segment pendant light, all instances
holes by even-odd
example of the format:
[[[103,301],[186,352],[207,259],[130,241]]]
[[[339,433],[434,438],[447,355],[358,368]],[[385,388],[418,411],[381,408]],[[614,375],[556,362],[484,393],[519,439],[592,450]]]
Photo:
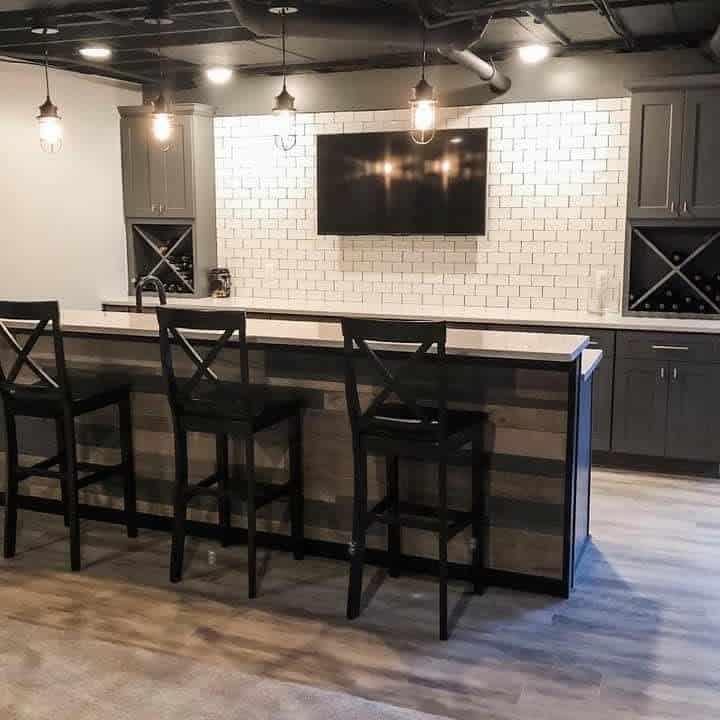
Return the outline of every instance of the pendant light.
[[[425,30],[423,27],[422,48],[422,75],[420,80],[413,89],[410,100],[411,120],[411,138],[417,144],[423,145],[431,142],[435,135],[437,120],[437,100],[434,89],[427,81],[425,77],[426,53]]]
[[[160,146],[163,151],[169,150],[173,133],[173,125],[174,117],[171,106],[165,95],[165,74],[161,72],[160,92],[153,104],[152,120],[151,120],[153,136]]]
[[[39,108],[39,114],[37,117],[41,147],[46,153],[53,154],[59,152],[62,147],[63,136],[61,118],[58,112],[58,108],[52,102],[50,98],[48,62],[48,55],[46,50],[44,68],[46,84],[46,100]]]
[[[272,6],[270,11],[281,16],[282,20],[282,54],[283,84],[281,92],[275,98],[272,112],[275,126],[274,142],[277,148],[286,152],[292,149],[296,144],[297,139],[295,127],[296,117],[295,98],[287,91],[286,82],[287,69],[286,64],[286,15],[296,12],[297,8],[289,6]]]

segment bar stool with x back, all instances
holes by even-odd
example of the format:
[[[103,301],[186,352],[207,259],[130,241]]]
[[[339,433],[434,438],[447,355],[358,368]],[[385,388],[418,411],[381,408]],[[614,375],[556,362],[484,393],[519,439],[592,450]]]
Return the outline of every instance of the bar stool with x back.
[[[0,360],[0,393],[3,403],[7,436],[7,487],[4,538],[4,557],[12,558],[16,551],[17,517],[20,482],[31,477],[51,478],[60,482],[65,521],[70,530],[71,567],[74,572],[81,568],[78,490],[115,474],[122,475],[124,486],[124,510],[128,536],[137,537],[136,503],[131,422],[130,384],[125,380],[99,376],[85,376],[67,371],[58,302],[22,302],[0,301],[0,334],[10,347],[12,360],[7,371]],[[77,461],[75,417],[114,405],[119,408],[120,444],[120,463],[113,465]],[[20,467],[16,417],[48,418],[55,421],[58,454],[30,466]],[[51,325],[51,353],[55,370],[47,371],[32,358],[31,353],[48,326]],[[28,325],[27,338],[21,343],[17,329],[14,334],[2,320],[21,321]]]
[[[448,639],[447,579],[448,575],[447,549],[449,540],[470,525],[474,538],[473,565],[474,592],[483,592],[485,502],[482,439],[486,416],[482,413],[447,409],[448,367],[446,352],[446,324],[441,322],[342,319],[346,365],[346,394],[353,441],[354,477],[353,530],[347,612],[349,620],[360,615],[363,565],[367,530],[376,521],[387,525],[391,576],[398,576],[401,556],[401,527],[407,527],[436,532],[439,539],[440,616],[439,633],[442,640]],[[435,508],[400,501],[398,469],[399,457],[431,461],[438,464],[438,499]],[[447,499],[447,465],[463,446],[472,442],[472,511],[449,510]],[[368,507],[367,460],[369,453],[386,456],[387,496],[372,508]],[[382,389],[365,409],[361,409],[358,382],[361,361],[375,371]],[[404,352],[404,362],[395,370],[382,351],[384,342],[384,349]]]
[[[245,312],[239,311],[213,311],[158,307],[157,314],[160,331],[161,358],[174,425],[175,451],[174,531],[172,540],[170,580],[177,583],[182,578],[187,506],[192,498],[203,495],[217,498],[221,542],[229,545],[232,513],[228,441],[231,436],[244,444],[244,475],[247,507],[248,591],[250,599],[257,596],[256,547],[256,511],[265,504],[289,495],[293,552],[297,560],[303,558],[302,398],[291,391],[250,382]],[[261,486],[257,483],[254,456],[254,435],[288,420],[289,432],[289,479],[287,483]],[[188,485],[188,432],[208,433],[216,436],[216,472],[198,483]],[[232,339],[237,345],[239,379],[221,379],[212,367]],[[209,338],[213,344],[203,358],[183,331],[215,331]],[[180,349],[192,362],[191,375],[184,377],[179,375],[173,359],[173,347]]]

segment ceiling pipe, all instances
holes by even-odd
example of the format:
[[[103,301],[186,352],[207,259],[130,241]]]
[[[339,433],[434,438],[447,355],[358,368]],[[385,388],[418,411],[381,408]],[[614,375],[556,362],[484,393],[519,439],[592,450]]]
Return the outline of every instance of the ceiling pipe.
[[[292,36],[305,38],[364,39],[380,44],[417,49],[422,37],[419,27],[413,25],[406,13],[375,13],[365,10],[344,10],[316,7],[304,7],[302,12],[292,16],[291,21]],[[469,69],[490,85],[494,92],[505,93],[512,83],[494,65],[483,60],[468,49],[478,38],[478,21],[468,21],[447,26],[427,28],[425,37],[427,45],[436,48],[441,55]],[[272,37],[281,35],[282,18],[267,11],[267,6],[260,6],[247,0],[227,0],[241,25],[259,36]]]
[[[704,52],[713,62],[720,63],[720,24],[711,38],[707,41],[703,47]]]
[[[487,83],[493,92],[500,94],[507,92],[511,86],[511,82],[510,78],[497,69],[495,65],[481,58],[468,49],[459,49],[452,46],[446,47],[438,47],[437,50],[441,55],[466,68],[478,76]]]

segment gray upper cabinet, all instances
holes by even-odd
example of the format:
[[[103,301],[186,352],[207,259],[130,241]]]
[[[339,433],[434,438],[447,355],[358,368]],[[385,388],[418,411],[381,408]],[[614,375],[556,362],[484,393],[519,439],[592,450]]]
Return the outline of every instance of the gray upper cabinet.
[[[702,87],[699,83],[712,81],[701,77],[695,80],[696,87],[644,90],[633,94],[631,118],[628,191],[628,216],[632,219],[720,219],[720,164],[716,161],[720,154],[720,135],[715,131],[720,123],[720,87],[714,86]]]
[[[645,92],[635,96],[632,101],[628,201],[628,213],[631,218],[655,219],[676,217],[680,199],[680,186],[684,93],[680,91]]]
[[[149,108],[121,108],[125,210],[126,217],[140,218],[159,217],[189,219],[195,217],[196,211],[195,195],[203,188],[195,188],[195,158],[193,147],[196,120],[193,114],[175,114],[172,140],[169,146],[163,147],[152,136]]]
[[[720,218],[720,131],[720,89],[688,90],[686,94],[684,120],[684,148],[680,198],[681,202],[680,211],[685,216],[706,219]]]

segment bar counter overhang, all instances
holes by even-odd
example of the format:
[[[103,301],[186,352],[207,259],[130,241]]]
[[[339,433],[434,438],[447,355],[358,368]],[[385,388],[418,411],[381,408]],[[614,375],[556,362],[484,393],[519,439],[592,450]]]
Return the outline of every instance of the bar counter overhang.
[[[592,375],[602,359],[601,351],[589,350],[586,336],[448,328],[447,352],[451,362],[450,402],[487,411],[490,421],[485,443],[489,489],[486,564],[488,584],[567,596],[589,537]],[[344,363],[340,325],[334,321],[248,319],[247,332],[253,381],[293,388],[304,395],[308,406],[304,422],[305,525],[308,554],[346,559],[350,537],[353,484],[352,446],[344,395]],[[133,425],[141,527],[170,530],[173,453],[172,425],[160,364],[157,321],[154,315],[64,310],[62,320],[68,364],[75,371],[125,374],[133,385]],[[79,419],[79,459],[98,462],[114,459],[118,453],[113,417],[100,411]],[[120,487],[110,479],[100,487],[81,491],[83,517],[122,523]],[[284,434],[268,432],[257,437],[256,455],[260,480],[282,482],[287,462]],[[18,422],[23,464],[53,452],[55,435],[52,423],[29,419]],[[432,465],[401,459],[401,491],[414,502],[433,504]],[[411,571],[430,570],[437,551],[432,534],[407,529],[403,533],[403,567]],[[61,514],[57,488],[34,479],[23,486],[20,506]],[[190,447],[191,481],[212,473],[216,446],[211,436],[192,435]],[[468,509],[470,500],[469,454],[461,455],[449,475],[449,498],[452,507]],[[289,548],[285,508],[259,517],[260,545]],[[189,510],[189,534],[215,537],[215,508],[200,501]],[[450,546],[451,576],[469,577],[470,535],[458,537]],[[368,464],[369,502],[380,499],[384,485],[385,458],[377,457]],[[379,529],[369,535],[368,562],[385,565],[386,536]],[[244,542],[242,504],[240,496],[234,504],[233,541]],[[32,356],[42,363],[50,346],[44,336]],[[369,395],[373,390],[373,375],[361,379]],[[382,347],[391,359],[398,348]],[[6,466],[2,463],[1,475],[4,487]],[[204,337],[190,334],[201,346]],[[233,372],[230,362],[222,369]]]

